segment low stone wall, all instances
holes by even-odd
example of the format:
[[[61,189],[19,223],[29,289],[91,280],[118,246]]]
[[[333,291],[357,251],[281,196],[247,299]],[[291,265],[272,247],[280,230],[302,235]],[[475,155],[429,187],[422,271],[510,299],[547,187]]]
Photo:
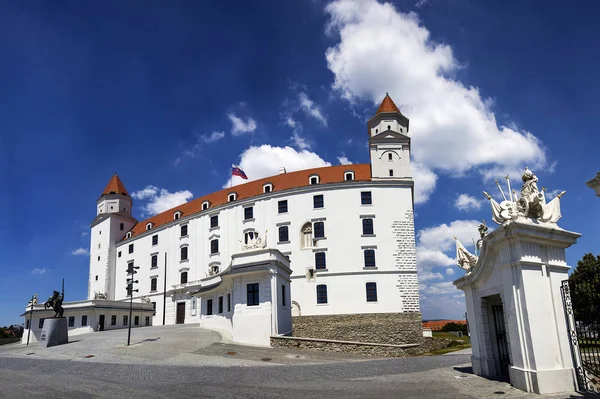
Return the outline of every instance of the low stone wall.
[[[307,338],[271,337],[271,347],[288,348],[308,350],[315,350],[327,352],[349,353],[354,354],[375,356],[384,357],[408,357],[422,354],[422,350],[420,346],[405,348],[401,348],[397,346],[388,346],[379,344],[370,345],[368,344],[345,342],[320,340]]]
[[[378,313],[376,314],[356,314],[312,316],[299,316],[293,317],[293,336],[297,337],[346,341],[401,345],[406,344],[423,344],[422,322],[421,313]]]
[[[21,341],[21,338],[17,338],[19,337],[15,338],[0,338],[0,345],[8,344],[17,342]]]

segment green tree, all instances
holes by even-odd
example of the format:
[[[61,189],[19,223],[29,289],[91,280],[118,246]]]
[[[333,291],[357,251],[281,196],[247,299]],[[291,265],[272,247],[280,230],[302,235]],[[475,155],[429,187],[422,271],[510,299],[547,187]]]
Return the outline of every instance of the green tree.
[[[600,322],[600,256],[595,256],[591,253],[587,253],[577,262],[577,266],[569,278],[569,286],[574,316],[576,321],[587,328],[590,328]]]
[[[462,331],[465,335],[467,332],[467,328],[466,324],[460,324],[452,322],[449,322],[442,327],[441,331],[443,332],[458,331]]]

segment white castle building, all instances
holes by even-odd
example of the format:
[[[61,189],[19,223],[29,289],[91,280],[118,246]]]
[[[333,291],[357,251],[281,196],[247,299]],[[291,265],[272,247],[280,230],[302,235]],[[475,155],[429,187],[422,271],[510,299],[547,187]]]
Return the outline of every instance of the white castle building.
[[[278,294],[280,307],[291,309],[293,315],[328,315],[420,312],[419,305],[413,213],[414,193],[410,162],[409,122],[387,94],[375,116],[368,121],[370,163],[325,167],[278,174],[203,196],[142,221],[137,221],[131,214],[133,202],[120,178],[115,173],[97,201],[97,215],[91,224],[90,261],[88,299],[103,298],[119,301],[127,299],[126,279],[128,266],[137,266],[135,300],[149,299],[155,309],[152,324],[202,323],[212,317],[232,315],[231,297],[239,298],[247,308],[262,306]],[[236,260],[247,246],[272,249],[271,257],[288,273],[272,284],[266,278],[222,285],[217,289],[207,291],[206,284],[236,266]],[[279,252],[289,261],[279,262]]]

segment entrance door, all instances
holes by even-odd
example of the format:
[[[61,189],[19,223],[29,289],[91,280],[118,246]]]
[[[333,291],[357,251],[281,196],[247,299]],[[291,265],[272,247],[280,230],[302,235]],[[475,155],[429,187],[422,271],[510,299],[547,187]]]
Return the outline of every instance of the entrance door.
[[[176,319],[176,324],[184,324],[185,318],[185,302],[179,302],[178,304],[177,302]]]
[[[99,320],[99,331],[104,331],[105,319],[105,315],[100,315]]]
[[[505,328],[503,306],[501,305],[494,305],[492,308],[497,346],[498,354],[498,363],[501,376],[509,376],[509,367],[510,361],[508,347],[508,343]]]

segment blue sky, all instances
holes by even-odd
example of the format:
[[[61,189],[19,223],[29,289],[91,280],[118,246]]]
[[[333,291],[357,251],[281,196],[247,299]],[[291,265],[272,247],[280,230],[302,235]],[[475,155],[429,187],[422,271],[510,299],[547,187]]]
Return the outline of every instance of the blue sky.
[[[583,2],[574,7],[551,3],[453,0],[396,1],[392,3],[299,1],[223,2],[12,2],[0,1],[0,206],[6,213],[0,228],[0,325],[16,323],[29,297],[36,291],[43,300],[65,279],[67,300],[83,299],[87,295],[89,224],[95,215],[95,201],[115,170],[131,193],[137,192],[133,215],[139,219],[185,200],[219,189],[228,182],[231,163],[240,164],[252,180],[274,173],[284,164],[289,170],[343,162],[368,163],[366,123],[387,91],[410,120],[417,191],[416,219],[423,313],[425,318],[458,317],[464,313],[462,294],[449,284],[462,273],[451,264],[454,256],[453,233],[466,241],[476,236],[475,222],[491,215],[480,191],[496,192],[492,180],[510,173],[517,188],[524,165],[535,171],[547,191],[568,190],[563,198],[561,227],[584,234],[577,245],[567,251],[569,264],[574,264],[585,252],[599,252],[596,236],[600,203],[585,183],[598,172],[596,121],[600,83],[597,73],[600,57],[596,49],[600,28],[593,19],[597,12],[594,2]]]

